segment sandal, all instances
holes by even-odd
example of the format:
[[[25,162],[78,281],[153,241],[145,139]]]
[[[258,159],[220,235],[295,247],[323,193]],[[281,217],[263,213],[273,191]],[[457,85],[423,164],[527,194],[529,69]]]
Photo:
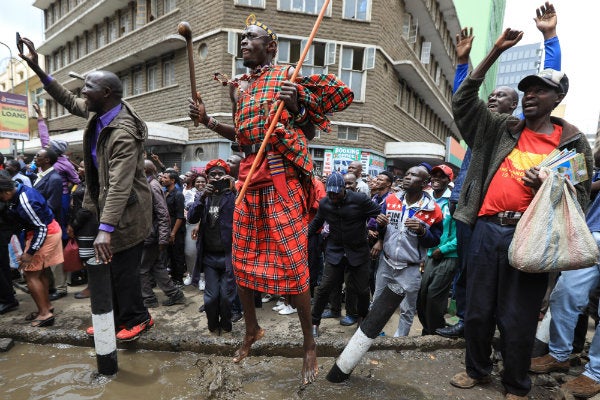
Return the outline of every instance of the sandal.
[[[32,312],[25,317],[25,321],[35,321],[39,314],[37,311],[33,311],[35,312]],[[49,310],[53,315],[54,313],[54,308],[52,308]]]
[[[38,319],[34,319],[31,323],[31,327],[45,327],[54,325],[55,319],[55,318],[56,317],[52,316],[42,320]]]

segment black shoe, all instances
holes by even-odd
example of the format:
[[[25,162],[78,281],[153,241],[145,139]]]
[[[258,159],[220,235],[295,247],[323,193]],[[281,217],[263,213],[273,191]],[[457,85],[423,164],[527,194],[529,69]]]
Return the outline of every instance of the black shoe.
[[[159,304],[157,299],[155,298],[153,299],[145,299],[143,303],[146,308],[155,308],[159,307]]]
[[[348,315],[347,315],[342,319],[340,321],[340,325],[347,326],[351,326],[357,323],[358,318]]]
[[[185,297],[182,291],[178,289],[178,291],[170,296],[163,302],[162,303],[163,306],[170,306],[180,304],[185,304]]]
[[[341,312],[335,312],[330,309],[326,309],[322,314],[321,317],[322,319],[331,318],[338,318],[341,316]]]
[[[67,296],[67,293],[65,292],[60,292],[56,291],[56,292],[50,294],[49,296],[49,300],[51,301],[55,301],[63,297]]]
[[[240,321],[243,317],[243,313],[233,312],[231,318],[231,322],[235,323],[236,322]]]
[[[199,308],[198,312],[199,311],[201,313],[203,313],[205,310],[205,306],[203,303]]]
[[[0,303],[0,314],[4,314],[11,311],[15,310],[19,306],[19,302],[15,299],[13,302],[9,303]]]
[[[463,321],[459,321],[459,322],[452,326],[441,328],[436,329],[435,333],[438,335],[448,338],[459,338],[464,336],[464,323]]]

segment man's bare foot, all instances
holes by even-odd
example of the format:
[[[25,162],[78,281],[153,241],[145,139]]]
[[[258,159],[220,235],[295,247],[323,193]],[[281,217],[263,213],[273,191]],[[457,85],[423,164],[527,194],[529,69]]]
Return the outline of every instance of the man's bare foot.
[[[259,327],[253,334],[246,333],[244,340],[241,347],[237,350],[233,360],[234,363],[238,363],[249,355],[252,344],[261,339],[264,336],[265,330]]]
[[[315,381],[318,374],[318,368],[316,354],[316,345],[313,339],[311,344],[304,346],[304,355],[303,360],[302,375],[303,383],[307,384],[311,383]]]

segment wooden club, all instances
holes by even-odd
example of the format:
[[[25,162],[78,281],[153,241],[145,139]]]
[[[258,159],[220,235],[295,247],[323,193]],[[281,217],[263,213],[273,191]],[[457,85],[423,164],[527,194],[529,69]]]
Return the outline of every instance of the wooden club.
[[[193,55],[192,32],[190,24],[187,22],[183,21],[178,24],[178,33],[185,38],[187,47],[188,62],[189,68],[189,74],[190,78],[192,99],[196,102],[200,99],[196,89],[196,82],[194,62]],[[194,125],[195,127],[199,126],[199,121],[194,119]]]

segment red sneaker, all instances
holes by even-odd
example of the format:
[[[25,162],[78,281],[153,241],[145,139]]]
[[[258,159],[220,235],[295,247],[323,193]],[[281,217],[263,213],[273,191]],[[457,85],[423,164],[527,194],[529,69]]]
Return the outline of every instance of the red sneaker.
[[[94,335],[94,328],[95,327],[91,326],[86,329],[86,333],[89,337],[93,337]],[[120,325],[119,328],[120,329],[124,329],[125,327],[124,325]]]
[[[143,331],[150,329],[154,325],[154,321],[152,317],[145,321],[140,324],[135,326],[130,329],[126,329],[124,328],[116,334],[116,339],[122,341],[131,341],[137,339]]]

